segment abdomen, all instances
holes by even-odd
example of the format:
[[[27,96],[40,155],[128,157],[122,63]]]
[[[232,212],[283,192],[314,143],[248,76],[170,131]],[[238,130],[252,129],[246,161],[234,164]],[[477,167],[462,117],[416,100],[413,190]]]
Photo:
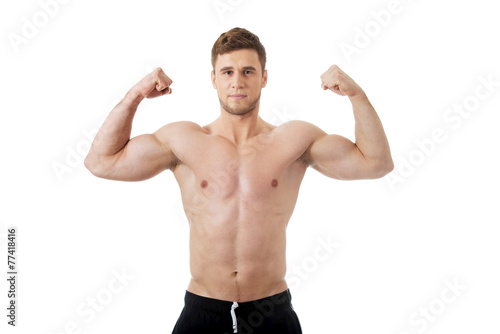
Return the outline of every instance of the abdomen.
[[[228,202],[223,210],[197,219],[191,223],[190,240],[190,255],[192,280],[190,286],[195,293],[218,299],[238,301],[254,300],[284,291],[287,287],[284,279],[286,272],[286,221],[279,217],[267,217],[264,212],[258,212],[251,210],[244,212],[239,211],[237,206],[228,212]],[[217,210],[215,206],[211,209]]]

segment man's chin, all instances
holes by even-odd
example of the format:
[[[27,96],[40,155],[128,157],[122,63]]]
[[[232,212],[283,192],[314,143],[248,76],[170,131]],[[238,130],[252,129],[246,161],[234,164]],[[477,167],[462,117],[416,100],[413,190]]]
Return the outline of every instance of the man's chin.
[[[231,108],[225,108],[223,107],[224,110],[229,113],[233,115],[236,115],[241,116],[247,114],[253,110],[256,108],[248,108],[244,109],[238,108],[237,109]]]
[[[252,106],[232,106],[225,104],[221,103],[221,105],[222,109],[223,109],[230,114],[235,115],[241,116],[247,114],[252,111],[256,109],[257,104],[256,104]]]

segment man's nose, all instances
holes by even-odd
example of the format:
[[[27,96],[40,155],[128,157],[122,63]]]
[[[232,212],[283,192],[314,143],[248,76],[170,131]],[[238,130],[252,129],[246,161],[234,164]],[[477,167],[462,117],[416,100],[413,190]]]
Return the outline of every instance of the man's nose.
[[[240,88],[244,86],[244,83],[242,75],[240,73],[236,73],[233,75],[233,79],[231,83],[232,84],[232,88]]]

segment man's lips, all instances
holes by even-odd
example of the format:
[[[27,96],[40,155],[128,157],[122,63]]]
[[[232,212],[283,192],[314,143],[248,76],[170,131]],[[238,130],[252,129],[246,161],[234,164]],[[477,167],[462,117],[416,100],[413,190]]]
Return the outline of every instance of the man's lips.
[[[230,95],[230,98],[232,98],[236,100],[238,100],[242,99],[246,97],[246,95],[238,94],[233,94],[235,95]]]

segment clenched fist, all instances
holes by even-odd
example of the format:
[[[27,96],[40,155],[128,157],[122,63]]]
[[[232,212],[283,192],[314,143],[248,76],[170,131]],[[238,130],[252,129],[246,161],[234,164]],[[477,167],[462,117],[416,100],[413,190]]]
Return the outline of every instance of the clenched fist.
[[[170,86],[173,82],[163,71],[159,66],[154,71],[147,75],[138,83],[132,89],[143,97],[152,98],[172,93]]]
[[[364,93],[360,86],[356,84],[354,80],[341,70],[337,65],[333,65],[323,74],[321,76],[322,81],[321,85],[324,90],[330,89],[332,91],[342,96],[354,97],[356,95]]]

